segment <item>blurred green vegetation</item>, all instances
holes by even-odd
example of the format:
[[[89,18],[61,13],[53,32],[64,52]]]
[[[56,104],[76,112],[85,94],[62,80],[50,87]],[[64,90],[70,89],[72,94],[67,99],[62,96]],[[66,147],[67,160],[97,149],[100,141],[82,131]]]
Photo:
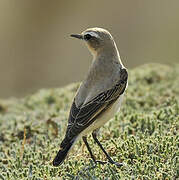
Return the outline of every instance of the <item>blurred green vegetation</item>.
[[[120,113],[116,115],[113,119],[102,128],[99,139],[115,161],[121,162],[125,165],[120,168],[110,164],[100,165],[93,169],[94,165],[84,144],[80,141],[75,145],[67,160],[58,168],[53,167],[51,163],[55,155],[59,148],[59,145],[64,135],[70,106],[71,102],[80,83],[72,84],[66,87],[58,89],[43,89],[34,94],[21,99],[12,98],[7,100],[0,100],[0,179],[6,180],[21,179],[55,179],[84,179],[103,179],[107,180],[126,179],[143,179],[147,180],[154,179],[170,179],[175,180],[179,178],[179,164],[178,160],[179,150],[179,73],[179,64],[171,67],[157,64],[151,64],[149,65],[141,66],[133,70],[129,70],[129,84],[125,99]],[[89,142],[97,158],[105,161],[105,157],[89,135]]]

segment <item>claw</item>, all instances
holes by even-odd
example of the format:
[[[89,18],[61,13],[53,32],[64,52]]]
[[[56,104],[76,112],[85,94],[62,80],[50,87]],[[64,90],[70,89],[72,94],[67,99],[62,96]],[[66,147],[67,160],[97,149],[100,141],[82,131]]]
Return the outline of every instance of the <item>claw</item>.
[[[95,163],[98,163],[103,165],[109,162],[105,161],[96,160]]]

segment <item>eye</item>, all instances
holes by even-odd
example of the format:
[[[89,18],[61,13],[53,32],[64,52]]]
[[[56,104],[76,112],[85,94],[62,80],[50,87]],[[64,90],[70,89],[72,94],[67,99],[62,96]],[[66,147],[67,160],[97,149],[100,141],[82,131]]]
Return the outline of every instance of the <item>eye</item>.
[[[87,35],[84,35],[84,39],[87,40],[89,40],[93,37],[89,34],[85,34]]]

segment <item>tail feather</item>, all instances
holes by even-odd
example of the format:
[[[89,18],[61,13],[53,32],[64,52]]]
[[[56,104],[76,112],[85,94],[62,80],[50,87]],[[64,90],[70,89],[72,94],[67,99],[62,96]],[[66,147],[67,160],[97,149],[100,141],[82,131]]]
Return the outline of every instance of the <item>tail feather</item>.
[[[56,156],[53,161],[53,166],[57,166],[62,165],[60,164],[64,162],[62,161],[64,161],[66,157],[74,142],[73,140],[72,142],[70,142],[64,146],[60,148],[63,148],[59,150]]]

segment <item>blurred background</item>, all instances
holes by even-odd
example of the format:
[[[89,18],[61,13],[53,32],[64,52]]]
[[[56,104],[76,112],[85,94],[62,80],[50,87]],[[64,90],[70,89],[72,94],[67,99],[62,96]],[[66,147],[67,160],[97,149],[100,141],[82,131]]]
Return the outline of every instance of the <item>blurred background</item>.
[[[18,0],[14,1],[10,0],[1,0],[0,3],[0,98],[5,98],[13,96],[22,97],[41,88],[60,87],[70,83],[82,80],[91,62],[92,57],[83,42],[69,37],[71,33],[79,33],[89,27],[102,27],[108,29],[112,34],[119,49],[123,64],[128,68],[133,68],[142,64],[154,62],[159,63],[173,64],[175,62],[179,62],[179,0],[170,0],[137,0],[133,1],[129,0],[108,1],[100,0],[80,0],[76,1],[68,0],[55,0],[51,1],[47,0]]]

